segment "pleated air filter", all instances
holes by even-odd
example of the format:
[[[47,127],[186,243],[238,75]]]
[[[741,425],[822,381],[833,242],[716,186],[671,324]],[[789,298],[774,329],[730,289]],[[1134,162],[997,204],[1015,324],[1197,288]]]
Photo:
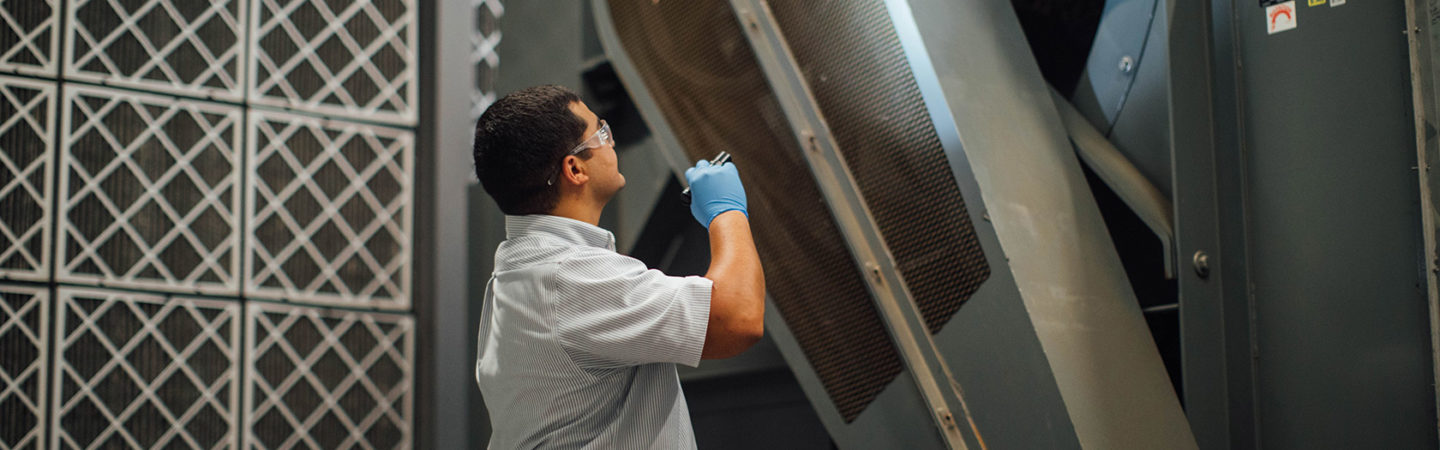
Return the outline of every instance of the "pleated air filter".
[[[239,239],[240,109],[236,107],[76,86],[66,90],[64,142],[60,180],[60,258],[57,275],[62,280],[174,291],[202,291],[236,296],[239,290],[238,253]]]
[[[870,298],[863,281],[809,172],[791,131],[754,58],[728,5],[722,2],[652,4],[648,2],[618,1],[610,2],[620,36],[690,160],[707,159],[724,149],[743,165],[742,177],[748,188],[751,220],[765,269],[769,294],[819,375],[832,401],[847,421],[854,420],[901,371],[901,363]]]
[[[152,295],[81,289],[61,288],[56,317],[57,366],[53,390],[51,439],[53,448],[161,448],[180,447],[213,448],[239,445],[235,424],[239,408],[240,304],[232,302],[161,297]]]
[[[0,278],[43,279],[48,277],[51,212],[50,192],[52,163],[55,150],[53,132],[55,121],[55,85],[48,83],[39,83],[16,78],[0,77]]]
[[[0,449],[40,448],[40,437],[46,415],[48,377],[50,368],[46,343],[48,324],[49,299],[46,290],[32,287],[8,285],[0,285],[0,355],[0,380],[4,380],[0,394]]]
[[[415,123],[418,111],[417,0],[0,0],[0,448],[412,448],[414,328],[410,287]],[[474,62],[493,76],[498,0],[488,0],[476,12],[492,12]],[[315,305],[335,305],[387,312],[329,310]]]
[[[29,0],[27,1],[8,1],[0,4],[0,70],[7,70],[52,77],[56,75],[56,68],[59,28],[59,7],[62,0]]]
[[[247,448],[404,448],[410,446],[413,412],[414,320],[407,316],[327,310],[296,306],[253,303],[247,306],[247,349],[245,409],[248,418]]]
[[[121,2],[91,0],[70,2],[69,36],[65,77],[70,79],[120,84],[151,90],[235,100],[242,99],[244,86],[240,77],[243,46],[239,45],[248,13],[240,0],[218,1],[180,1],[158,0]]]

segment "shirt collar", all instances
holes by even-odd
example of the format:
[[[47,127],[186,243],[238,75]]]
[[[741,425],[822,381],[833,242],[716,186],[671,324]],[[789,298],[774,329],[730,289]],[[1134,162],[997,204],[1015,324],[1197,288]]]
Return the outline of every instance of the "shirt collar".
[[[507,239],[512,239],[524,236],[546,236],[556,238],[571,243],[602,248],[615,251],[615,239],[612,233],[604,229],[591,224],[568,218],[548,215],[529,215],[517,216],[507,215],[505,218]]]

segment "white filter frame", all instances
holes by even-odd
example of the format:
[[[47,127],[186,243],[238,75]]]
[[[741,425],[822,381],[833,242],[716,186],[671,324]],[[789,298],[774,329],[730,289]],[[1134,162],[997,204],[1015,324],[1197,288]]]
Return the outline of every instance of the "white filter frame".
[[[21,0],[28,2],[42,2],[51,8],[50,16],[32,29],[28,30],[21,29],[19,22],[2,8],[0,8],[0,25],[8,28],[19,37],[19,41],[12,48],[0,49],[0,70],[10,71],[32,75],[51,77],[57,76],[58,68],[56,63],[58,55],[60,5],[62,0]],[[40,64],[20,63],[13,61],[20,52],[27,52],[40,60]],[[43,48],[36,42],[48,35],[49,41],[47,48]]]
[[[228,422],[228,429],[216,447],[238,448],[239,391],[242,380],[239,372],[241,307],[239,302],[172,297],[168,298],[159,295],[83,288],[60,288],[55,316],[56,344],[50,427],[51,448],[80,447],[63,427],[64,415],[88,399],[102,415],[89,420],[105,421],[106,427],[96,435],[89,448],[94,448],[117,434],[133,448],[141,448],[126,423],[145,403],[159,411],[170,425],[169,430],[157,438],[153,446],[159,448],[178,439],[191,448],[200,447],[186,426],[206,405]],[[115,370],[120,370],[139,386],[140,394],[120,411],[109,411],[93,388]],[[84,379],[64,357],[66,351],[82,337],[89,335],[102,345],[94,354],[106,354],[111,358],[90,379]],[[155,380],[146,380],[126,357],[149,337],[171,358]],[[229,367],[209,385],[185,362],[208,341],[228,356]],[[112,342],[95,322],[115,308],[127,308],[132,316],[143,322],[138,332],[122,343]],[[186,376],[199,393],[195,402],[184,412],[169,411],[157,393],[173,376]],[[172,342],[158,327],[171,314],[189,314],[201,330],[191,342]],[[105,300],[92,314],[74,304],[76,296]],[[72,398],[63,398],[66,377],[76,384],[78,390]],[[139,307],[141,303],[162,305],[155,315],[147,317]],[[206,319],[199,309],[221,310],[214,319]],[[72,314],[82,319],[80,324],[66,324],[66,318]],[[228,407],[219,402],[222,395],[229,401]]]
[[[313,427],[329,413],[340,419],[350,435],[339,447],[346,448],[375,448],[364,437],[366,432],[383,418],[391,419],[403,435],[396,448],[413,448],[413,425],[415,324],[413,317],[406,315],[316,308],[297,305],[249,302],[246,307],[247,325],[244,406],[248,423],[245,431],[247,448],[264,448],[253,430],[264,415],[273,412],[280,414],[293,430],[280,448],[322,448],[311,433]],[[278,347],[295,369],[273,387],[258,374],[256,362],[273,347]],[[331,349],[350,370],[333,391],[311,370]],[[387,357],[402,371],[402,380],[388,392],[381,392],[366,373],[381,357]],[[316,408],[304,417],[298,417],[284,401],[284,396],[300,383],[305,383],[321,397]],[[321,338],[305,355],[300,354],[284,335],[302,319],[314,326]],[[364,417],[351,417],[342,409],[341,401],[347,393],[356,388],[365,389],[378,406]],[[364,355],[352,355],[340,340],[354,326],[363,326],[377,344]],[[396,325],[388,333],[381,330],[378,322]],[[326,318],[341,320],[334,328],[326,325]],[[271,314],[279,315],[279,321],[272,321]]]
[[[174,5],[181,0],[149,0],[134,11],[119,11],[116,3],[105,0],[70,0],[66,23],[65,78],[69,79],[126,86],[180,95],[200,96],[233,101],[243,101],[246,69],[245,38],[241,35],[247,28],[249,9],[246,0],[213,0],[205,3],[210,6],[193,22],[188,22]],[[120,24],[104,36],[95,36],[77,20],[77,11],[91,2],[105,2],[119,18]],[[122,73],[107,49],[126,34],[132,35],[148,55],[148,60],[132,73]],[[167,56],[189,44],[207,63],[208,67],[193,79],[185,80],[166,60]],[[164,13],[179,31],[169,42],[149,42],[139,22],[150,14]],[[197,34],[198,29],[220,20],[234,35],[234,43],[219,54],[213,54]],[[80,68],[97,60],[106,68],[103,72],[87,71]],[[141,75],[157,70],[166,77],[165,81],[149,79]],[[90,49],[83,54],[77,54],[77,44],[83,40]],[[224,87],[205,86],[205,83],[218,77]],[[233,63],[232,72],[224,69],[226,63]],[[228,10],[230,5],[236,5],[233,12]]]
[[[269,16],[268,20],[253,20],[248,37],[251,47],[248,68],[248,98],[251,104],[293,109],[319,114],[413,126],[418,120],[418,17],[416,0],[399,0],[407,9],[393,22],[387,22],[371,1],[361,0],[352,2],[342,11],[331,11],[325,0],[251,0],[253,18]],[[290,14],[307,5],[313,7],[329,24],[321,31],[307,40],[290,19]],[[316,51],[333,36],[354,56],[352,61],[332,74]],[[297,68],[302,66],[314,71],[326,84],[310,96],[301,96],[287,77]],[[406,65],[393,79],[387,79],[371,59],[387,46],[395,50]],[[358,76],[368,77],[381,91],[363,105],[355,101],[345,87],[346,81]],[[363,13],[378,30],[379,36],[370,42],[359,42],[346,28],[347,21]],[[292,55],[269,55],[260,43],[273,33],[283,34],[297,50]],[[266,95],[271,89],[279,89],[284,95]],[[269,73],[263,78],[258,74],[262,67]],[[333,94],[339,103],[325,101]],[[383,106],[392,102],[398,107],[388,109]]]
[[[474,32],[471,37],[471,49],[470,56],[473,67],[474,86],[471,95],[471,119],[478,119],[485,109],[497,100],[497,92],[493,91],[493,86],[481,86],[477,76],[482,72],[488,71],[495,72],[498,68],[499,60],[496,48],[503,37],[498,25],[493,27],[490,34],[485,34],[485,28],[478,18],[487,10],[497,20],[504,15],[504,8],[499,0],[471,0],[475,12],[476,20],[474,24]]]
[[[0,449],[39,448],[42,430],[46,421],[50,359],[47,345],[49,301],[48,289],[29,286],[0,284],[0,293],[31,295],[30,299],[18,308],[12,308],[5,301],[0,301],[0,309],[4,319],[0,321],[0,344],[10,337],[20,335],[36,347],[38,352],[35,361],[18,373],[8,373],[0,365],[0,404],[16,397],[34,416],[35,425],[16,442],[0,442]],[[39,315],[37,329],[31,329],[22,322],[25,316],[33,313]],[[33,397],[21,391],[20,387],[33,377],[36,389]]]
[[[239,107],[94,87],[70,85],[64,92],[62,153],[60,158],[59,209],[55,212],[58,234],[56,277],[61,282],[188,293],[196,292],[238,297],[240,285],[240,233],[241,157],[242,115]],[[79,233],[76,224],[71,223],[67,212],[89,194],[102,202],[115,220],[92,242],[80,242],[70,235]],[[117,155],[105,168],[94,174],[85,173],[71,160],[78,132],[99,132]],[[125,148],[113,148],[119,142],[104,125],[103,118],[121,104],[133,106],[146,122],[146,129]],[[128,221],[150,202],[155,202],[175,225],[152,248]],[[135,264],[119,273],[100,258],[97,249],[118,233],[124,233],[145,255]],[[148,137],[163,145],[174,162],[158,180],[150,180],[130,157]],[[140,183],[143,190],[136,202],[121,212],[104,192],[101,183],[118,170],[128,170]],[[189,163],[201,151],[212,147],[227,152],[231,170],[222,182],[210,187]],[[189,115],[208,132],[189,149],[179,149],[161,129],[164,122],[182,113]],[[231,228],[229,236],[214,249],[206,248],[190,227],[207,209],[218,213]],[[162,191],[168,182],[182,176],[186,177],[206,198],[187,211],[177,211],[164,198]],[[181,276],[175,274],[179,268],[166,268],[159,254],[172,243],[183,238],[203,260],[200,265]],[[94,261],[104,274],[96,275],[74,272],[74,267],[88,260]],[[94,112],[77,100],[82,96],[110,99]],[[147,265],[155,267],[165,278],[146,278],[138,276]],[[197,279],[209,271],[221,275],[223,282],[201,282]],[[79,257],[72,261],[68,256],[68,246],[73,244],[83,247]],[[156,117],[149,117],[143,106],[164,107],[164,111]],[[220,115],[225,117],[208,127],[202,113]],[[222,140],[223,129],[229,127],[230,140]],[[73,183],[81,184],[73,196],[70,192]],[[230,195],[222,195],[227,187]]]
[[[17,279],[37,281],[49,280],[51,255],[53,251],[51,225],[54,219],[54,210],[52,206],[53,184],[52,165],[57,149],[54,134],[56,119],[56,84],[49,82],[39,82],[16,77],[0,76],[0,101],[4,101],[16,108],[17,113],[9,117],[0,117],[0,135],[17,126],[30,126],[45,145],[46,152],[23,168],[12,158],[9,152],[0,152],[0,168],[14,177],[10,182],[0,186],[0,200],[12,195],[29,195],[41,208],[41,220],[25,230],[16,230],[8,223],[11,218],[0,217],[0,234],[13,244],[7,248],[0,248],[0,262],[18,254],[32,265],[32,270],[0,269],[0,279]],[[22,105],[12,90],[16,87],[40,91],[27,103]],[[30,254],[24,247],[33,239],[40,239],[42,247],[39,255]],[[42,171],[43,186],[33,186],[28,179],[36,171]],[[34,116],[37,109],[44,110],[43,120]]]
[[[247,296],[313,304],[402,310],[410,307],[413,237],[414,134],[407,130],[253,109],[250,114],[246,176],[246,260],[244,266]],[[291,241],[273,255],[266,250],[255,230],[272,217],[278,217],[292,235]],[[308,237],[329,223],[334,223],[350,244],[334,258],[327,258]],[[357,257],[377,277],[359,292],[352,292],[337,274],[352,257]],[[333,160],[351,183],[334,198],[328,198],[313,176]],[[308,133],[325,147],[323,153],[308,163],[297,161],[285,140],[300,132]],[[308,223],[300,224],[287,209],[286,203],[302,188],[324,208]],[[259,175],[260,167],[271,157],[280,157],[293,176],[281,190],[272,192]],[[302,286],[291,280],[282,265],[301,252],[319,266],[320,274]],[[389,204],[381,204],[364,184],[383,169],[398,183],[400,191]],[[390,232],[400,249],[390,261],[377,261],[363,245],[380,232]],[[349,224],[340,213],[342,206],[358,195],[376,216],[367,224]],[[352,167],[342,153],[344,144],[358,138],[376,155],[367,167]],[[342,292],[330,293],[318,291],[327,282]],[[278,280],[283,288],[261,286],[272,278]],[[393,139],[388,149],[381,145],[376,136]],[[271,121],[285,123],[282,129],[271,129]],[[328,136],[330,131],[338,132],[335,138]],[[383,291],[390,296],[376,296]]]

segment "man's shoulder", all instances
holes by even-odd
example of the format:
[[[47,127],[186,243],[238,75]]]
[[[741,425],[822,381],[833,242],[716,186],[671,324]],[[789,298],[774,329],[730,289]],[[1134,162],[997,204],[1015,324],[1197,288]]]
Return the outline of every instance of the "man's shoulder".
[[[496,250],[495,257],[495,264],[496,270],[509,270],[522,269],[538,265],[551,265],[556,264],[571,256],[580,249],[562,242],[538,237],[528,236],[508,239],[500,243]]]
[[[648,270],[645,264],[637,259],[607,249],[594,247],[573,247],[560,260],[557,269],[560,273],[573,273],[577,272],[592,273],[624,273]]]

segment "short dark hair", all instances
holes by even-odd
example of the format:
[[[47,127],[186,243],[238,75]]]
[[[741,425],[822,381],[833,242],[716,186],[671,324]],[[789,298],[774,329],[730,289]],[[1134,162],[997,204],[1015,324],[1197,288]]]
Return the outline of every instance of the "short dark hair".
[[[488,107],[478,120],[475,129],[473,152],[476,174],[486,192],[495,200],[502,212],[509,215],[541,214],[550,212],[558,201],[558,187],[546,183],[558,173],[560,161],[571,148],[579,143],[587,126],[581,118],[569,109],[570,104],[582,101],[576,93],[562,86],[545,85],[528,88],[508,94]]]

